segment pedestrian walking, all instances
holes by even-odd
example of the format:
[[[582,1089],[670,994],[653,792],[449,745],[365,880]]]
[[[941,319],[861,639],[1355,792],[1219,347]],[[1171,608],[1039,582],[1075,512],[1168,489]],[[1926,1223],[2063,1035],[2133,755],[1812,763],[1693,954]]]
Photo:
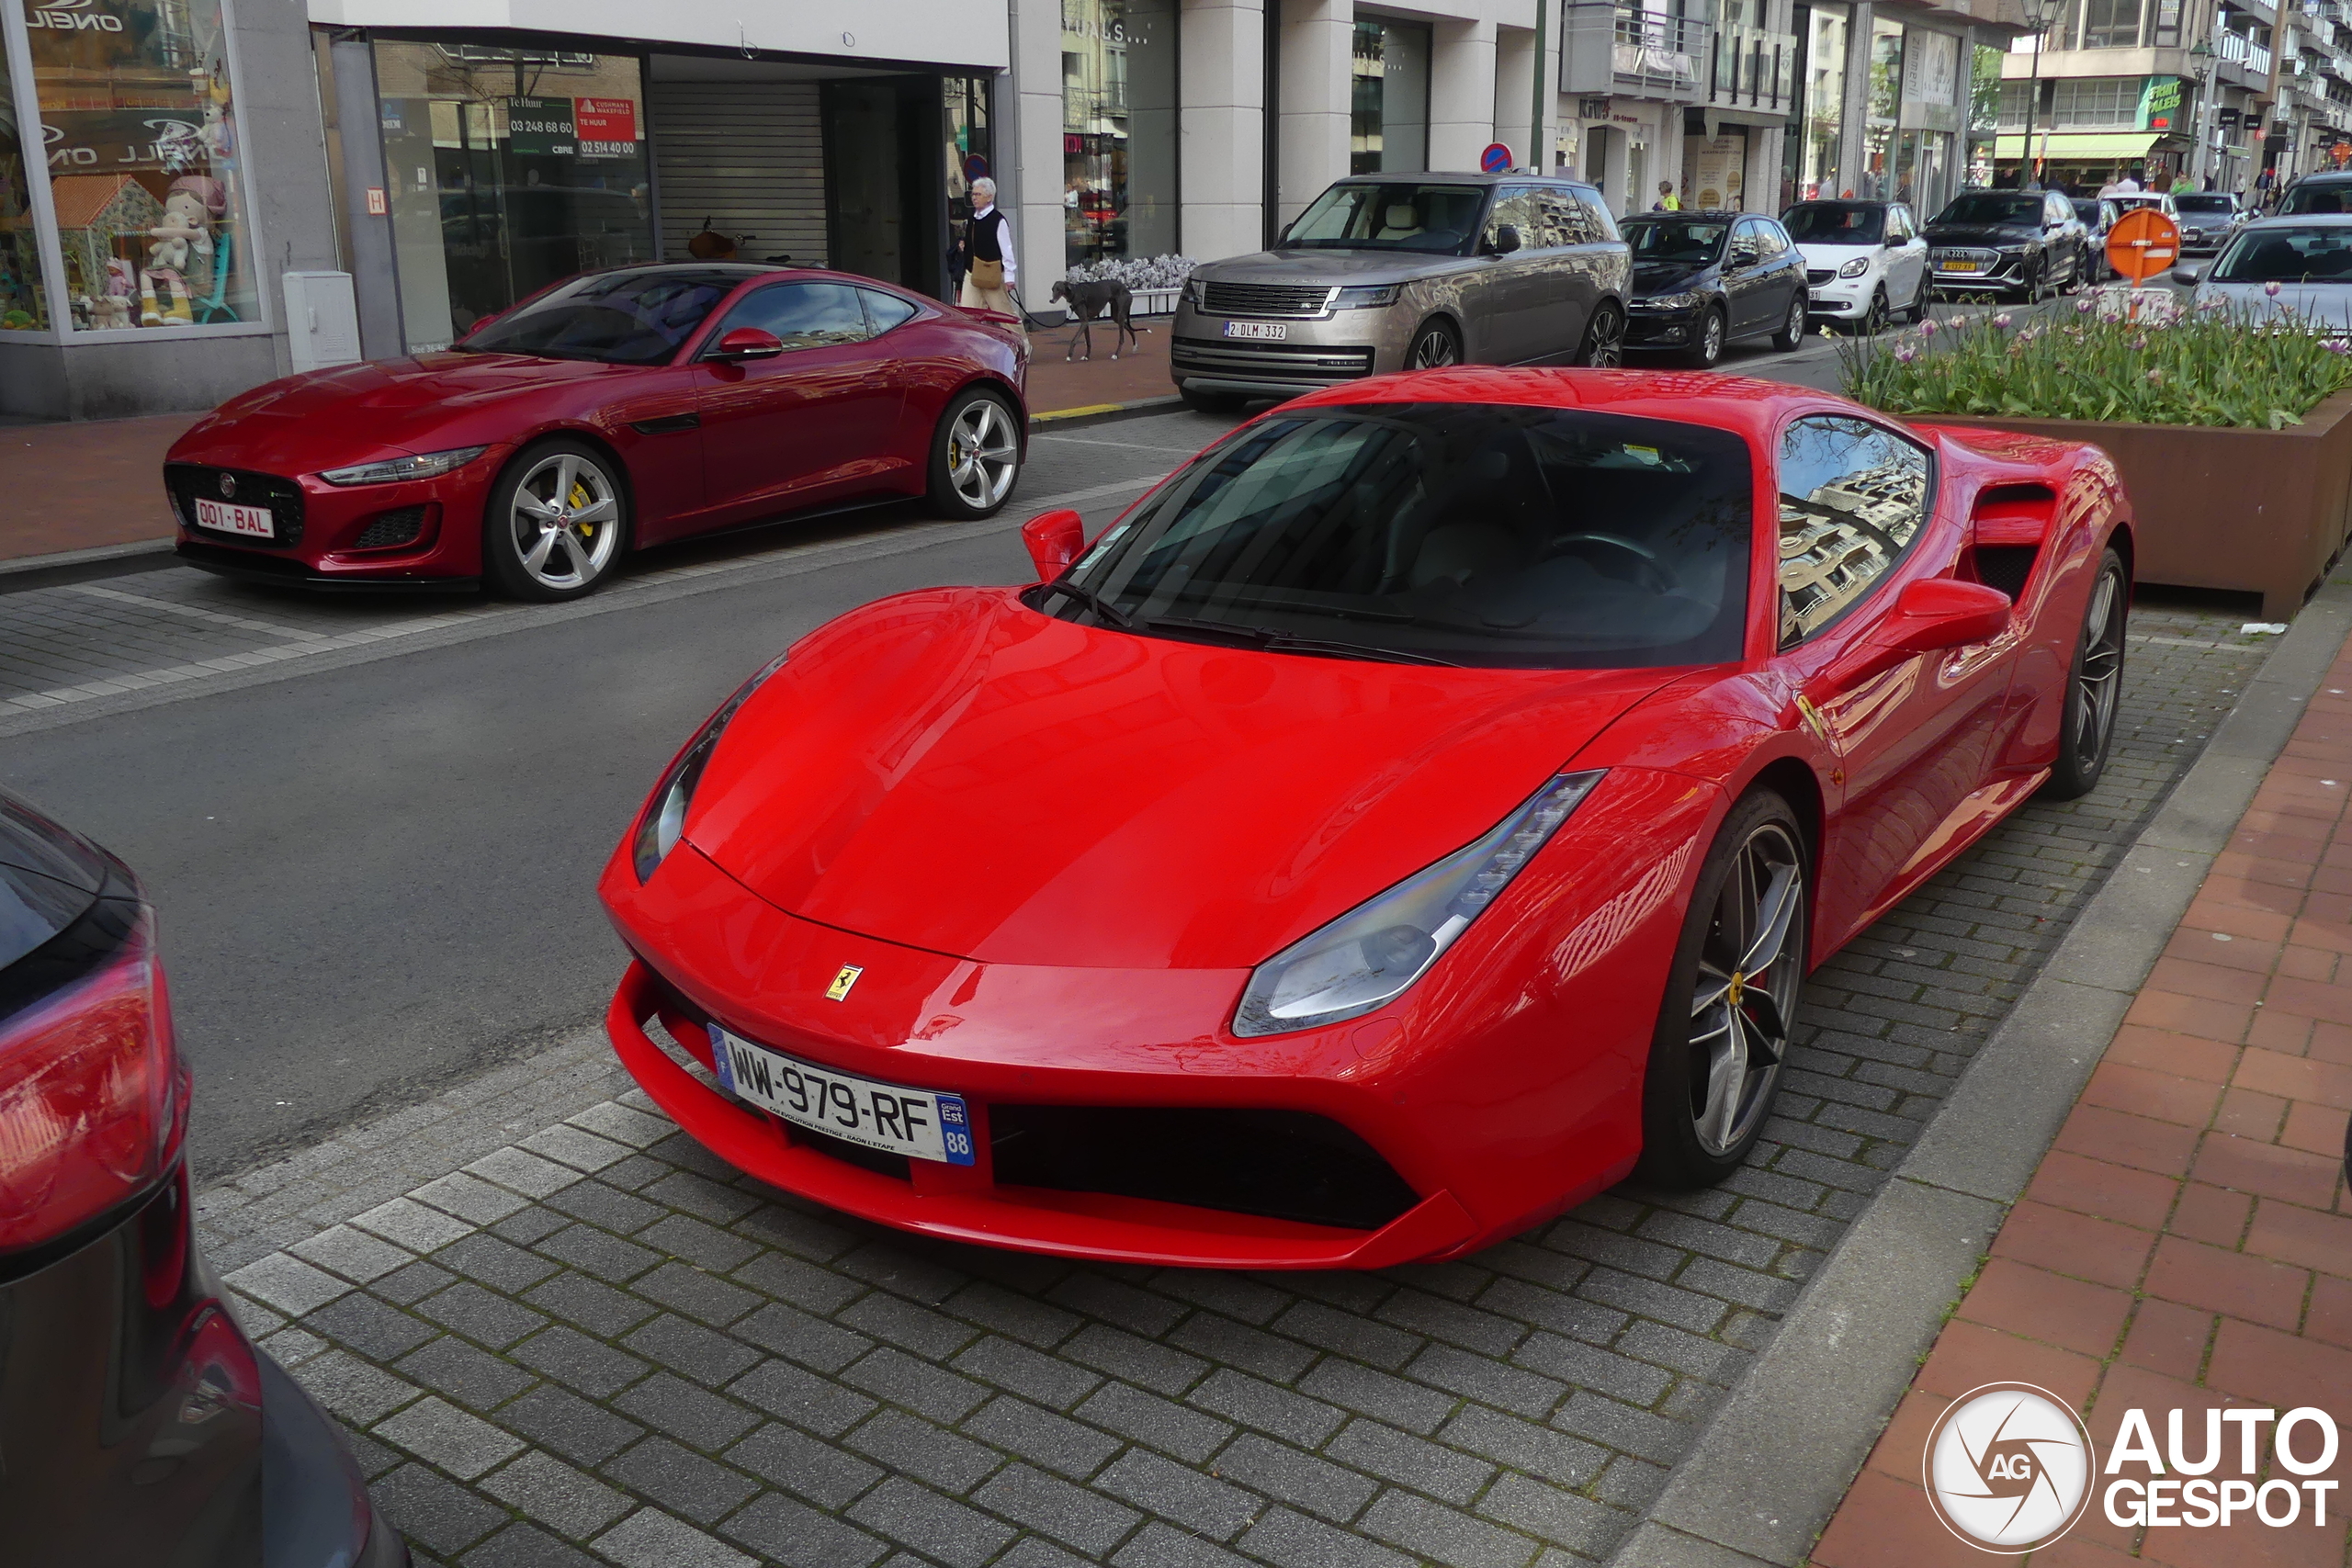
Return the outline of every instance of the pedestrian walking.
[[[1670,180],[1661,180],[1658,185],[1658,197],[1651,210],[1656,211],[1673,211],[1680,209],[1681,204]]]
[[[964,276],[960,302],[965,306],[997,310],[1019,319],[1025,337],[1026,321],[1011,296],[1017,280],[1017,255],[1011,223],[995,203],[997,189],[994,179],[985,176],[972,182],[973,214],[966,226],[963,248]]]

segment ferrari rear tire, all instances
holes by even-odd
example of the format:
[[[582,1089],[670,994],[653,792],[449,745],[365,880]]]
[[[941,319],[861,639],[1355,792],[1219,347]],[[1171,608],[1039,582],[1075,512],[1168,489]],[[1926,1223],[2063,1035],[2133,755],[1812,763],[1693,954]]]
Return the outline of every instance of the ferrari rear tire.
[[[1643,1151],[1636,1175],[1657,1189],[1688,1190],[1719,1183],[1738,1168],[1756,1142],[1770,1113],[1789,1045],[1804,975],[1809,933],[1810,863],[1798,818],[1781,795],[1761,788],[1742,798],[1727,817],[1701,868],[1663,1000],[1645,1081]]]
[[[2071,800],[2087,794],[2098,785],[2111,753],[2119,712],[2130,594],[2127,576],[2119,552],[2110,547],[2104,554],[2096,576],[2067,680],[2058,755],[2041,794],[2048,799]]]
[[[1018,418],[1002,395],[985,388],[971,388],[952,400],[935,428],[930,465],[929,497],[935,508],[958,521],[975,521],[991,516],[1005,503],[1017,481],[1023,459],[1023,434]]]
[[[556,438],[533,445],[511,460],[492,491],[484,516],[483,561],[488,584],[511,598],[534,601],[561,601],[585,596],[603,583],[625,550],[629,526],[629,500],[616,462],[606,452],[580,439]]]

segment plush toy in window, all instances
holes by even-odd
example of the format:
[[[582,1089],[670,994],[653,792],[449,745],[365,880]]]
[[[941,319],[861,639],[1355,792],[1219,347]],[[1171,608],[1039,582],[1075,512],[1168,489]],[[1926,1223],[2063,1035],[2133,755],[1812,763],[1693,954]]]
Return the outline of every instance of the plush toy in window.
[[[150,240],[146,266],[141,271],[141,325],[193,325],[188,280],[192,274],[198,288],[209,294],[214,281],[216,252],[209,223],[225,211],[225,190],[219,182],[206,175],[192,175],[175,179],[166,196],[161,222],[147,231]]]

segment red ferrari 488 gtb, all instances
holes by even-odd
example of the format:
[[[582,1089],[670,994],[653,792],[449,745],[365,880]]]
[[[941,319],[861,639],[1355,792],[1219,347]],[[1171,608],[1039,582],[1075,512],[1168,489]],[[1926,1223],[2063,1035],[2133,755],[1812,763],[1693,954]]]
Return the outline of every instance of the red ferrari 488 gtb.
[[[1295,400],[1233,431],[1087,544],[1066,511],[1025,528],[1043,581],[1026,588],[939,589],[886,599],[812,632],[743,684],[678,754],[604,874],[600,892],[634,957],[607,1020],[625,1064],[686,1131],[745,1172],[845,1211],[927,1235],[1102,1259],[1261,1268],[1373,1267],[1462,1254],[1523,1229],[1635,1171],[1665,1186],[1714,1182],[1736,1168],[1769,1115],[1806,973],[2037,790],[2079,795],[2100,777],[2114,733],[2131,580],[2130,515],[2111,465],[2093,447],[1897,423],[1804,389],[1697,375],[1478,369],[1374,378]]]
[[[747,265],[693,264],[631,266],[572,276],[481,322],[448,351],[318,370],[271,382],[230,400],[173,446],[164,469],[185,562],[230,576],[316,587],[389,589],[487,583],[517,598],[564,599],[593,592],[627,550],[793,513],[923,495],[949,518],[985,518],[1004,503],[1016,480],[1025,443],[1025,344],[1005,319],[965,312],[861,276]]]

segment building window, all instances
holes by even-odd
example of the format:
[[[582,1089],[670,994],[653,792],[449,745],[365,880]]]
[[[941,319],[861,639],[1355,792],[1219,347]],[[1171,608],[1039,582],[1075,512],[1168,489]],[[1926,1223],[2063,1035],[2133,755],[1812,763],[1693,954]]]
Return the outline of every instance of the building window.
[[[1848,22],[1844,15],[1823,10],[1809,12],[1810,35],[1807,45],[1804,122],[1796,180],[1798,198],[1808,199],[1838,195],[1837,180],[1845,90]]]
[[[259,318],[221,0],[119,0],[104,11],[27,6],[29,54],[60,244],[66,321],[77,331],[186,330],[254,322]],[[9,233],[7,214],[23,197],[0,189],[0,236]]]
[[[51,325],[32,216],[27,170],[6,60],[0,60],[0,331],[45,330]]]
[[[407,348],[415,353],[445,347],[481,321],[554,281],[584,270],[649,261],[656,256],[645,152],[643,78],[638,57],[457,43],[379,40],[375,50],[386,178]]]
[[[1353,25],[1351,132],[1351,174],[1363,174],[1392,170],[1419,170],[1427,167],[1430,30],[1427,26],[1358,17]]]
[[[2056,81],[2049,122],[2054,126],[2091,129],[2120,127],[2138,128],[2143,78],[2122,77],[2119,78],[2066,78]]]
[[[1887,199],[1893,196],[1894,146],[1904,71],[1905,30],[1902,23],[1882,17],[1872,17],[1866,111],[1864,165],[1856,193],[1866,199]]]
[[[2142,0],[2085,0],[2082,46],[2088,48],[2138,48],[2140,41]]]
[[[1109,257],[1140,257],[1172,253],[1178,248],[1178,192],[1177,0],[1062,0],[1062,22],[1065,261],[1071,265]]]

